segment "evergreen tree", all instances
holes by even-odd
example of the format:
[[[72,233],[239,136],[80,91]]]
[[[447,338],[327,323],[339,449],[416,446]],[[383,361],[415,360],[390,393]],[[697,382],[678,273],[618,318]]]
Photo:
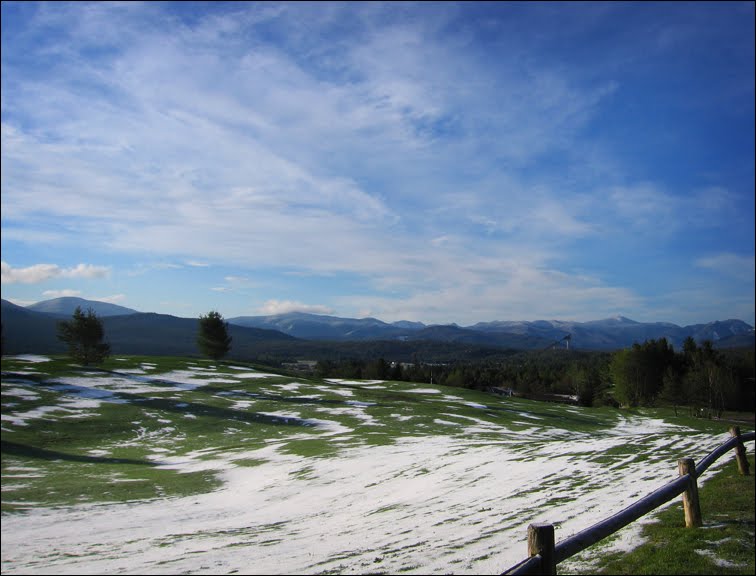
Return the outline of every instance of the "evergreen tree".
[[[232,338],[228,334],[228,323],[225,322],[221,314],[215,311],[210,311],[207,316],[201,315],[199,319],[199,328],[197,340],[198,347],[203,354],[216,361],[221,359],[230,351]]]
[[[683,381],[683,375],[678,367],[671,365],[666,370],[664,374],[662,388],[659,394],[659,399],[666,404],[671,404],[674,408],[676,417],[678,414],[678,406],[686,404],[688,401]]]
[[[390,373],[390,366],[382,356],[376,360],[368,362],[363,371],[363,378],[368,379],[386,380],[389,379]]]
[[[90,307],[85,315],[78,305],[70,321],[63,321],[58,323],[58,338],[67,344],[69,353],[73,359],[83,365],[96,364],[102,363],[110,353],[110,345],[104,341],[104,329],[101,321]]]
[[[686,383],[691,393],[694,403],[698,409],[698,413],[710,417],[715,414],[720,416],[726,404],[732,403],[737,391],[737,385],[733,371],[725,362],[723,356],[713,348],[712,342],[707,340],[702,343],[701,347],[689,349],[689,367],[686,377]]]
[[[610,372],[612,381],[614,385],[614,397],[622,406],[635,406],[639,403],[640,399],[637,383],[638,370],[630,349],[623,349],[615,352],[612,357],[610,365]]]
[[[665,372],[674,363],[674,351],[665,338],[657,340],[649,340],[641,344],[635,343],[631,348],[615,352],[610,365],[610,369],[615,388],[615,397],[621,404],[630,406],[645,405],[651,404],[662,390]]]
[[[403,380],[403,370],[402,365],[400,361],[396,361],[392,363],[390,374],[390,379],[395,381],[399,381]]]
[[[595,398],[602,392],[601,377],[599,371],[595,366],[588,364],[581,365],[573,362],[568,369],[566,375],[571,391],[576,398],[579,405],[589,407],[593,406]]]

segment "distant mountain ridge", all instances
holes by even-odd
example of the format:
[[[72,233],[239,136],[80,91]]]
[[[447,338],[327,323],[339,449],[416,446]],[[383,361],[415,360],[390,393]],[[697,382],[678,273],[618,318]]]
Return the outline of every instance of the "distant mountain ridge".
[[[244,350],[259,350],[263,341],[280,355],[288,347],[292,356],[324,350],[349,343],[378,349],[376,342],[394,342],[408,349],[426,342],[481,348],[535,350],[557,347],[590,350],[615,350],[651,339],[665,338],[678,350],[689,335],[699,342],[710,340],[718,347],[754,346],[754,327],[739,320],[726,320],[682,327],[666,322],[649,323],[637,322],[622,316],[587,322],[550,320],[481,322],[465,328],[454,324],[429,326],[419,322],[401,321],[389,323],[373,318],[357,319],[297,312],[283,314],[227,318],[237,354]],[[181,318],[163,314],[145,313],[112,304],[78,298],[66,297],[45,301],[24,308],[2,300],[3,331],[7,352],[14,350],[49,352],[64,351],[56,337],[56,324],[63,317],[70,317],[77,305],[85,310],[90,308],[103,318],[108,339],[115,353],[176,354],[196,354],[196,318]]]
[[[196,341],[198,329],[198,319],[177,317],[163,314],[133,312],[116,315],[101,315],[106,340],[111,346],[112,353],[117,354],[198,356]],[[4,354],[32,353],[58,354],[66,352],[65,346],[57,337],[57,324],[65,318],[63,314],[56,312],[40,312],[2,300],[2,314]],[[234,357],[254,356],[257,352],[257,347],[261,342],[268,346],[286,346],[295,343],[297,339],[277,331],[229,325],[229,333],[233,339]],[[99,309],[97,301],[73,302],[84,309]],[[53,310],[59,310],[58,306],[52,306]],[[105,307],[112,312],[117,309]]]
[[[110,303],[85,299],[76,297],[61,297],[53,299],[39,302],[26,307],[27,309],[32,311],[58,315],[71,316],[77,307],[81,307],[84,312],[91,308],[95,314],[101,317],[134,314],[139,313],[135,310]]]
[[[707,340],[723,345],[743,346],[754,342],[754,328],[743,321],[733,319],[681,327],[669,322],[641,323],[622,316],[585,322],[551,320],[523,321],[500,321],[482,322],[464,328],[454,324],[428,326],[418,322],[399,321],[389,324],[373,318],[357,319],[293,312],[275,315],[234,317],[226,320],[230,323],[244,326],[274,329],[298,338],[317,340],[348,341],[389,340],[435,340],[501,347],[532,349],[548,346],[570,335],[570,346],[583,349],[609,350],[627,347],[651,339],[665,338],[678,349],[689,335],[699,342]]]

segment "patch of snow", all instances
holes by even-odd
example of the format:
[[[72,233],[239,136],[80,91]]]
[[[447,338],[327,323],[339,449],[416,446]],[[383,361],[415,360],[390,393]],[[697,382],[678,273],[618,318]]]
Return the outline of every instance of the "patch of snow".
[[[728,561],[717,556],[715,552],[710,550],[694,550],[699,555],[705,557],[717,566],[722,568],[731,569],[735,569],[745,567],[745,564],[737,563]]]
[[[1,420],[10,423],[15,426],[28,426],[27,420],[36,419],[50,419],[51,414],[55,414],[59,417],[61,412],[68,417],[79,417],[78,413],[66,407],[55,405],[57,406],[41,406],[31,410],[22,413],[4,414],[0,415]]]
[[[544,418],[539,416],[538,416],[525,412],[518,412],[517,414],[522,417],[532,419],[541,420]]]
[[[502,444],[471,444],[469,438],[454,436],[425,436],[401,439],[392,445],[346,447],[334,458],[304,458],[285,451],[286,442],[271,442],[262,449],[224,455],[206,450],[179,457],[160,456],[161,465],[180,471],[216,470],[225,481],[221,490],[189,497],[104,505],[82,504],[66,508],[36,509],[3,518],[3,573],[55,572],[60,573],[205,573],[247,573],[252,565],[256,573],[374,573],[378,564],[380,572],[420,574],[467,574],[498,573],[525,558],[527,524],[541,521],[560,522],[560,541],[636,501],[631,494],[656,489],[674,472],[668,464],[642,462],[611,483],[599,482],[588,488],[573,487],[572,476],[605,478],[603,465],[570,456],[592,448],[594,437],[576,438],[577,445],[563,441],[543,442],[526,457]],[[614,434],[595,451],[633,441]],[[254,467],[237,467],[232,460],[250,457],[263,463]],[[543,508],[543,500],[557,496],[563,503]],[[332,421],[334,435],[348,430],[343,425]],[[650,476],[658,479],[651,482],[641,480]]]
[[[239,410],[243,411],[248,409],[253,403],[254,405],[254,401],[238,401],[233,404],[232,409]]]
[[[353,391],[349,389],[344,389],[332,387],[316,387],[319,391],[334,393],[346,397],[350,397],[354,395]]]
[[[475,408],[484,409],[488,409],[488,406],[472,402],[465,402],[464,404],[471,407]]]
[[[32,363],[39,363],[48,362],[52,360],[48,357],[40,355],[28,354],[23,354],[21,355],[12,356],[8,356],[5,358]]]
[[[280,376],[275,374],[270,373],[254,372],[246,372],[244,373],[240,373],[231,375],[235,378],[250,379],[267,378]]]
[[[150,375],[150,380],[158,380],[162,383],[171,384],[178,389],[189,390],[215,383],[228,383],[239,384],[238,380],[219,377],[215,378],[207,377],[212,375],[199,373],[193,369],[189,370],[176,370],[169,372]]]
[[[295,391],[299,389],[302,385],[301,383],[293,382],[291,383],[278,385],[278,388],[288,391]]]
[[[14,396],[29,400],[35,399],[39,398],[39,394],[34,391],[24,388],[3,388],[2,393],[5,395]]]
[[[366,387],[373,385],[379,384],[383,384],[386,382],[383,380],[350,380],[334,378],[329,378],[324,381],[340,384],[338,383],[344,384],[365,386]]]
[[[14,369],[13,372],[14,375],[18,374],[25,375],[38,375],[43,373],[39,371],[27,368],[23,368],[19,369]]]
[[[395,418],[400,421],[405,421],[410,420],[415,417],[413,416],[415,415],[404,415],[392,413],[391,416]]]

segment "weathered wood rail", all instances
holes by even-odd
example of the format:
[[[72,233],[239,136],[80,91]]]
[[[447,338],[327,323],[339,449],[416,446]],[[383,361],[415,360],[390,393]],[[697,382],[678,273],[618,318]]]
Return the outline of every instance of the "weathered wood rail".
[[[697,479],[721,456],[734,448],[739,471],[743,475],[749,475],[749,467],[743,442],[756,440],[756,432],[741,434],[738,427],[730,427],[731,438],[706,456],[696,466],[692,459],[679,459],[678,464],[679,477],[653,492],[616,514],[591,526],[556,544],[554,538],[554,526],[550,524],[531,524],[528,528],[528,558],[505,571],[501,575],[555,574],[557,564],[575,555],[678,496],[682,493],[686,527],[698,527],[703,525],[698,498]]]

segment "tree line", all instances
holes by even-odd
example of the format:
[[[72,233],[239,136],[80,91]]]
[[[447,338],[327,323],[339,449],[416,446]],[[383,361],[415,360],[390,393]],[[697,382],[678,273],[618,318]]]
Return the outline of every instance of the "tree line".
[[[350,359],[338,361],[328,360],[318,362],[315,369],[315,375],[322,378],[381,379],[428,383],[482,390],[510,391],[520,396],[538,399],[556,399],[567,400],[586,406],[613,403],[609,395],[607,378],[610,353],[605,352],[563,351],[507,351],[475,361],[458,361],[425,363],[416,358],[411,362],[389,362],[382,358],[375,360],[362,360]]]
[[[649,340],[615,352],[595,352],[571,350],[526,351],[500,354],[474,362],[424,363],[418,361],[406,363],[389,362],[384,359],[364,360],[318,361],[314,372],[320,378],[381,379],[422,382],[484,390],[510,391],[517,395],[535,399],[567,401],[584,406],[608,405],[630,407],[667,405],[674,407],[676,413],[685,406],[691,414],[720,417],[723,410],[753,411],[756,404],[754,378],[754,348],[716,350],[709,340],[699,345],[689,336],[678,353],[666,339]]]
[[[614,386],[614,395],[623,405],[634,406],[661,403],[674,406],[676,414],[678,407],[684,406],[701,415],[720,416],[723,410],[754,410],[754,349],[720,351],[715,349],[710,341],[704,341],[700,346],[689,336],[684,342],[681,352],[676,352],[666,339],[651,340],[614,353],[609,367]]]
[[[696,415],[720,416],[723,410],[754,410],[754,348],[718,350],[708,341],[698,344],[689,336],[678,353],[665,338],[649,340],[615,352],[593,352],[573,350],[521,351],[506,351],[476,360],[441,362],[424,362],[416,356],[409,362],[391,361],[382,357],[375,359],[320,359],[313,372],[319,378],[369,379],[420,382],[484,390],[510,391],[518,395],[538,399],[569,401],[585,406],[609,405],[630,407],[660,405],[674,406],[675,412],[684,407]],[[90,308],[86,314],[77,306],[71,320],[58,323],[58,338],[66,343],[70,356],[83,365],[101,363],[110,354],[110,345],[104,341],[103,323]],[[216,310],[198,318],[197,347],[202,354],[218,362],[231,350],[232,339],[228,332],[228,324]]]

